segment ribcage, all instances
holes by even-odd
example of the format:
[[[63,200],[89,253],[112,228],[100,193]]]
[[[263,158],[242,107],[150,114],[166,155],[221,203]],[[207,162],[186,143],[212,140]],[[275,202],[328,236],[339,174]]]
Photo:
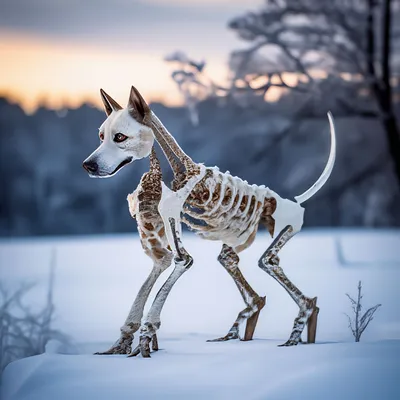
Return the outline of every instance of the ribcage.
[[[268,189],[262,186],[250,185],[245,181],[226,173],[222,173],[216,168],[207,168],[206,175],[195,187],[185,203],[184,208],[183,222],[202,237],[212,240],[223,240],[227,245],[235,246],[244,243],[256,228],[264,209],[264,203],[268,195]]]

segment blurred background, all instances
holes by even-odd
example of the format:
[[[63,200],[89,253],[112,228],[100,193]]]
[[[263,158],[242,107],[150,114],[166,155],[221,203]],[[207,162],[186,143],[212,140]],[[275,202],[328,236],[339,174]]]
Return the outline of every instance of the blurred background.
[[[263,1],[193,0],[105,1],[3,0],[0,15],[0,236],[64,235],[135,231],[136,225],[129,217],[125,198],[136,186],[149,160],[134,163],[110,180],[91,180],[81,166],[82,162],[98,145],[98,128],[106,116],[100,106],[99,87],[103,88],[121,104],[126,104],[132,83],[141,91],[155,112],[194,160],[229,171],[252,183],[263,184],[291,199],[305,190],[317,179],[327,160],[330,145],[326,112],[331,109],[337,123],[338,155],[332,178],[320,194],[307,203],[305,226],[398,226],[400,222],[399,192],[400,184],[399,84],[400,62],[400,2],[391,0],[301,0]]]
[[[195,161],[218,167],[253,183],[266,185],[284,197],[292,199],[310,187],[320,175],[328,158],[330,143],[327,113],[330,109],[335,118],[338,144],[335,168],[325,187],[306,204],[305,229],[287,253],[296,267],[289,274],[307,293],[320,295],[322,330],[327,340],[348,335],[347,322],[341,315],[347,305],[344,291],[353,292],[361,278],[372,303],[382,302],[382,325],[377,324],[371,338],[400,338],[400,308],[393,309],[398,302],[399,230],[400,222],[400,0],[87,0],[0,0],[0,237],[0,370],[10,361],[23,356],[42,353],[51,338],[66,343],[69,336],[79,341],[114,341],[130,305],[148,271],[132,266],[152,264],[143,254],[136,236],[118,234],[136,231],[136,223],[129,215],[126,199],[148,167],[148,160],[135,161],[110,180],[89,179],[81,163],[99,144],[98,129],[106,117],[98,93],[101,87],[122,105],[127,103],[131,85],[135,85],[182,147]],[[224,333],[242,305],[236,289],[217,262],[219,244],[202,242],[189,236],[188,248],[202,268],[192,270],[166,303],[163,330]],[[245,256],[244,271],[260,294],[279,292],[260,321],[261,335],[281,337],[287,334],[297,309],[282,289],[255,266],[268,238],[261,235],[261,242]],[[287,317],[286,323],[271,328],[271,320]],[[173,317],[182,306],[181,299],[187,299],[180,318]],[[224,294],[224,312],[218,306],[221,290]],[[202,283],[208,288],[207,298],[201,293]],[[165,181],[171,180],[171,173],[165,169]],[[108,344],[104,344],[91,350],[105,350]],[[304,269],[312,271],[305,280]]]

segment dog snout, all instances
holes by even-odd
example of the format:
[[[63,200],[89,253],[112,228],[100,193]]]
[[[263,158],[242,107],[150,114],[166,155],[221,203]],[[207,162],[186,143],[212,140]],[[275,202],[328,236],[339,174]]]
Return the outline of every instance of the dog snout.
[[[84,161],[83,163],[83,167],[87,172],[91,174],[95,174],[98,170],[98,165],[96,162],[92,161]]]

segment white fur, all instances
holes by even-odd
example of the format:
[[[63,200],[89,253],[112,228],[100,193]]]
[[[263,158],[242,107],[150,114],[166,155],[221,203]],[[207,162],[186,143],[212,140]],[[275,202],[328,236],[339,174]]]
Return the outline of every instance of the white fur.
[[[154,141],[154,136],[151,128],[141,124],[134,119],[129,113],[127,109],[113,111],[98,130],[104,135],[104,140],[100,145],[84,162],[96,162],[98,166],[98,172],[90,177],[109,177],[114,175],[119,165],[126,160],[134,161],[146,157],[150,154]],[[118,144],[113,139],[116,133],[121,133],[129,138]]]
[[[277,200],[276,208],[272,216],[275,222],[274,231],[273,237],[276,237],[286,226],[291,225],[294,233],[296,233],[300,231],[302,227],[304,219],[304,208],[300,206],[300,204],[290,200],[281,198],[277,193],[272,191],[273,190],[268,189],[269,193],[270,193],[269,197],[273,197]]]

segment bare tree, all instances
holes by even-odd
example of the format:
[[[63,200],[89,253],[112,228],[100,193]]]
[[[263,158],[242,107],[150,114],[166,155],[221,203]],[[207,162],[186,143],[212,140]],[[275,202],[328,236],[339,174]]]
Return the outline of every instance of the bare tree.
[[[361,281],[359,281],[358,288],[358,293],[357,300],[353,299],[350,295],[346,293],[346,295],[349,299],[351,303],[352,308],[355,315],[353,319],[347,314],[344,314],[347,316],[349,323],[349,327],[351,330],[356,342],[359,342],[362,334],[373,319],[374,314],[381,305],[382,304],[378,304],[370,308],[361,316],[362,308],[361,299],[362,301],[363,296],[361,293],[362,288]]]
[[[400,5],[398,0],[266,0],[263,8],[232,20],[229,25],[242,39],[252,43],[248,49],[232,53],[231,57],[232,81],[233,87],[263,95],[273,87],[310,91],[325,86],[326,98],[337,97],[336,101],[349,112],[358,115],[374,115],[380,119],[384,127],[397,178],[400,185],[400,135],[394,109],[393,85],[398,85],[400,73],[399,44],[399,32],[394,30],[400,19]],[[374,102],[373,107],[365,108],[365,98],[372,98]]]
[[[54,281],[56,262],[56,255],[53,250],[51,257],[49,278],[46,303],[42,310],[35,313],[26,305],[24,298],[34,285],[24,284],[18,289],[12,292],[6,289],[4,285],[0,284],[0,374],[6,365],[15,360],[26,357],[43,353],[46,345],[51,339],[55,339],[63,343],[68,343],[68,337],[59,331],[52,329],[51,325],[54,318],[54,308],[53,299]]]
[[[213,85],[210,79],[204,74],[204,69],[206,64],[205,60],[197,62],[190,58],[185,53],[178,51],[168,55],[164,58],[165,62],[174,63],[176,66],[171,75],[183,97],[185,105],[189,112],[189,116],[192,123],[195,127],[199,123],[198,106],[199,102],[213,92]]]

